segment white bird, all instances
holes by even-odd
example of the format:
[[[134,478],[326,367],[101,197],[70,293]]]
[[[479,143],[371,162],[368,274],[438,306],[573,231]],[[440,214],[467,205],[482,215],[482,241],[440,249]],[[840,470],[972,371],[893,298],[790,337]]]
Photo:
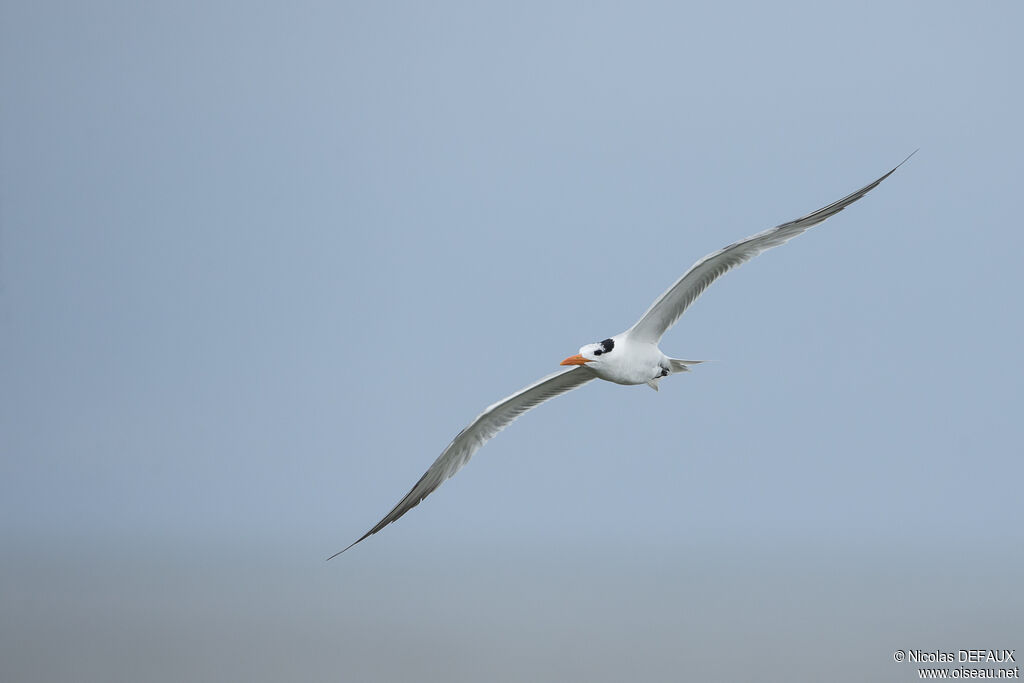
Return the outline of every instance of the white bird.
[[[658,346],[661,337],[715,279],[766,250],[780,245],[841,211],[871,191],[907,160],[908,158],[876,180],[839,200],[809,214],[741,240],[702,258],[660,296],[630,329],[604,340],[581,347],[578,354],[561,361],[561,365],[573,367],[547,376],[488,407],[457,435],[412,488],[385,517],[360,538],[328,559],[332,559],[402,517],[465,465],[480,447],[525,412],[552,398],[572,390],[596,378],[624,385],[646,384],[657,391],[660,380],[674,373],[688,371],[688,366],[702,362],[672,358],[665,355]]]

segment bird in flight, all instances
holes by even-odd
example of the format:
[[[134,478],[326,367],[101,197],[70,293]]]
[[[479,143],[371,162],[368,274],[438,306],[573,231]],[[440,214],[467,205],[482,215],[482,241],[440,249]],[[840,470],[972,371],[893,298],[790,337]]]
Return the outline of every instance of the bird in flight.
[[[838,213],[867,194],[906,162],[908,158],[876,180],[835,202],[804,216],[738,241],[700,259],[655,301],[632,327],[622,333],[581,347],[578,354],[565,358],[560,364],[569,368],[545,377],[488,407],[457,435],[405,496],[376,525],[349,546],[328,558],[332,559],[402,517],[465,465],[478,449],[525,412],[552,398],[577,388],[597,378],[623,385],[646,384],[657,391],[659,381],[672,374],[688,371],[689,366],[702,362],[667,357],[659,348],[660,338],[713,281],[731,269],[748,261],[762,252],[782,244]]]

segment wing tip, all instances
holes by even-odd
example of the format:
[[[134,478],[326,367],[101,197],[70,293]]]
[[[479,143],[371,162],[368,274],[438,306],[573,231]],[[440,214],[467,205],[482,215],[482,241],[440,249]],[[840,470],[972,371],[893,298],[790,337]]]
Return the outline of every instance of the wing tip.
[[[372,532],[369,532],[348,546],[341,550],[328,557],[327,557],[325,561],[329,561],[339,556],[356,545],[370,536]]]
[[[903,165],[911,158],[920,151],[921,147],[918,147],[906,157],[882,178],[883,180],[893,173],[899,168]]]

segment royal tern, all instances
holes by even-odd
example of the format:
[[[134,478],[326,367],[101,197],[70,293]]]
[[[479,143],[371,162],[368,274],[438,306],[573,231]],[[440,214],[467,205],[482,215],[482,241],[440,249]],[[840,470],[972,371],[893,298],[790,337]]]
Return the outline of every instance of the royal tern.
[[[667,357],[657,346],[662,336],[713,281],[728,271],[768,249],[778,246],[838,213],[867,194],[910,158],[910,157],[876,180],[839,200],[800,218],[787,222],[734,243],[706,256],[698,261],[656,300],[633,326],[624,332],[580,348],[579,353],[563,360],[560,364],[571,368],[547,376],[488,407],[458,434],[413,487],[384,518],[360,538],[328,559],[335,557],[402,517],[465,465],[480,447],[525,412],[550,399],[574,389],[596,378],[624,385],[646,384],[657,391],[660,379],[675,373],[688,371],[688,366],[702,362]]]

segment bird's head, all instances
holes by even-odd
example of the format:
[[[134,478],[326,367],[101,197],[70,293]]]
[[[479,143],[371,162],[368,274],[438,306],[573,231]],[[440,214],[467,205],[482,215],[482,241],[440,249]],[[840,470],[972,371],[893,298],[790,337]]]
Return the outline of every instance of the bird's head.
[[[588,344],[580,348],[579,353],[564,360],[559,364],[564,366],[573,365],[582,365],[603,360],[605,355],[612,352],[615,346],[614,340],[610,338],[600,342]]]

